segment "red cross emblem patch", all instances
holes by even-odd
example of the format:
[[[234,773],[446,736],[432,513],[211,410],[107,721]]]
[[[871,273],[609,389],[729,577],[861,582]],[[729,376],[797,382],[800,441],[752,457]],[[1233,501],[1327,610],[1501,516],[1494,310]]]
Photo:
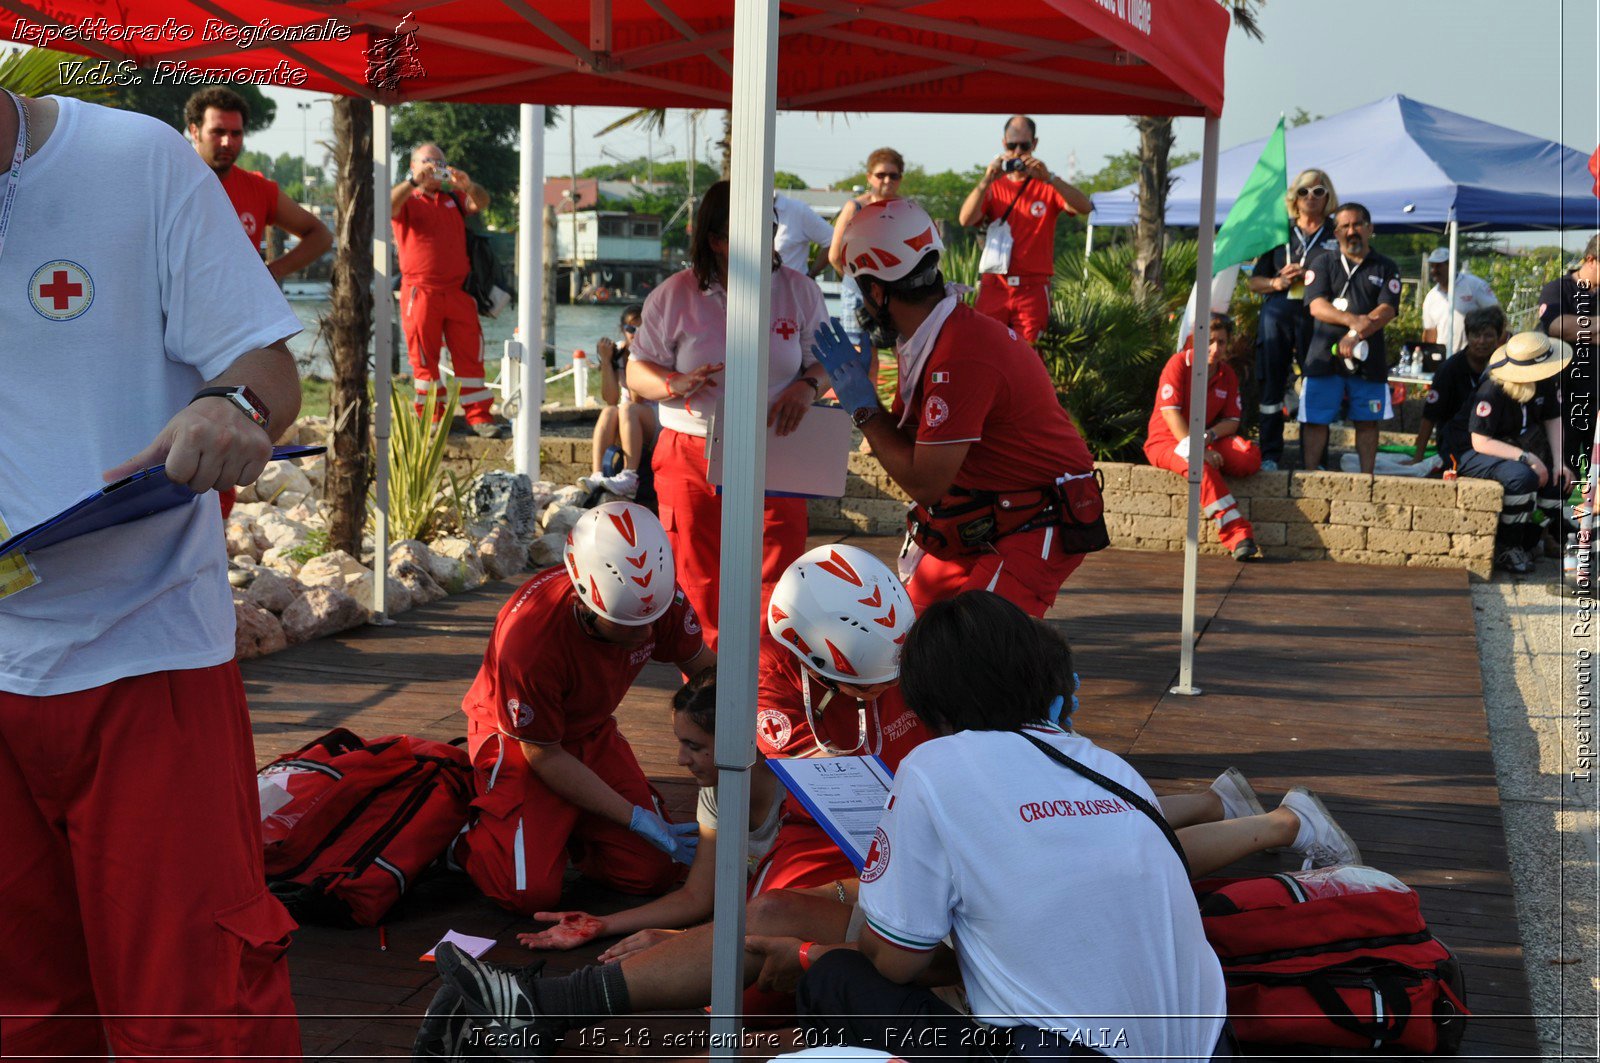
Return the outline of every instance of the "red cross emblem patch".
[[[890,856],[890,842],[881,825],[876,830],[863,864],[860,876],[862,883],[870,883],[881,877],[888,868]]]
[[[82,266],[67,260],[56,260],[39,267],[33,274],[29,282],[29,296],[34,309],[42,316],[55,321],[65,321],[78,317],[90,308],[94,294],[92,278]]]
[[[799,331],[797,325],[793,320],[786,317],[780,317],[773,320],[773,331],[787,342]]]
[[[765,747],[775,752],[783,750],[788,744],[792,734],[792,725],[787,715],[780,710],[770,708],[759,711],[757,719],[757,736]]]

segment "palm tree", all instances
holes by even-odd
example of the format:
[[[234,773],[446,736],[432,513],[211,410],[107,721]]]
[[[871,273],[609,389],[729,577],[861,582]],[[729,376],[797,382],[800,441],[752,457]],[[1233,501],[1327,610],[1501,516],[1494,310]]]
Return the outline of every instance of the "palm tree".
[[[1169,157],[1173,141],[1172,118],[1163,116],[1140,116],[1133,121],[1140,138],[1139,153],[1140,161],[1138,187],[1139,209],[1134,239],[1134,266],[1135,292],[1142,296],[1158,292],[1163,288],[1163,247],[1165,240],[1164,211],[1170,186]],[[1219,0],[1229,9],[1234,25],[1256,42],[1264,39],[1255,10],[1267,0]]]

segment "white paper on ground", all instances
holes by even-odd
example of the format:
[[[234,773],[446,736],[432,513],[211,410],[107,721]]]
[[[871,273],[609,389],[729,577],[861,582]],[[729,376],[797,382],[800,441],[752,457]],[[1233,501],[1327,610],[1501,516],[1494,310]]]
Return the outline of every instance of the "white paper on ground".
[[[452,930],[447,932],[436,945],[419,958],[424,962],[434,962],[436,949],[445,942],[453,943],[462,951],[475,958],[480,958],[497,944],[496,939],[466,935]]]

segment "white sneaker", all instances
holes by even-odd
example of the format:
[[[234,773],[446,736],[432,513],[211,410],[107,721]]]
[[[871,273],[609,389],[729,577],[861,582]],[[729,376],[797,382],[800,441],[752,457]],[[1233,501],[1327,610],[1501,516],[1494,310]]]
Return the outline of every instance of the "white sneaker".
[[[624,469],[613,476],[603,477],[599,483],[605,490],[622,498],[631,499],[637,494],[639,483],[639,478],[636,470]]]
[[[1285,796],[1280,804],[1290,809],[1300,821],[1300,829],[1290,850],[1305,857],[1302,870],[1338,865],[1360,864],[1362,860],[1360,852],[1353,840],[1337,823],[1319,798],[1305,787],[1295,786]]]
[[[1265,814],[1264,806],[1248,781],[1237,768],[1229,767],[1210,785],[1210,789],[1220,798],[1224,810],[1223,819],[1228,820],[1249,816]]]

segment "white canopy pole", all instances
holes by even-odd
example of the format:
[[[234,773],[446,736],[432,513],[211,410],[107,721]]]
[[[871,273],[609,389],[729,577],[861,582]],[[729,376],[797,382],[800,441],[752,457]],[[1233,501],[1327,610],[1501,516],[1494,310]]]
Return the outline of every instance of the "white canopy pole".
[[[372,609],[376,623],[386,623],[386,581],[388,544],[389,460],[392,410],[391,401],[392,321],[395,305],[392,278],[389,271],[392,234],[389,209],[391,181],[391,114],[389,106],[374,102],[372,109],[373,276],[374,382],[373,420],[376,451]]]
[[[542,299],[545,288],[543,249],[543,191],[545,106],[524,104],[520,106],[520,164],[517,253],[518,295],[518,327],[521,339],[519,370],[519,399],[514,420],[512,450],[515,471],[536,481],[540,478],[539,447],[544,386],[544,349]]]
[[[1180,671],[1177,685],[1171,688],[1173,694],[1198,695],[1202,691],[1193,683],[1199,536],[1201,471],[1206,453],[1204,444],[1207,389],[1207,374],[1216,217],[1217,158],[1219,146],[1219,118],[1209,115],[1205,117],[1195,294],[1194,344],[1189,389],[1189,411],[1188,502],[1184,561]]]
[[[1448,249],[1449,253],[1448,268],[1449,272],[1446,287],[1447,304],[1443,342],[1446,358],[1455,353],[1456,284],[1458,271],[1458,225],[1455,218],[1455,211],[1453,205],[1449,210],[1447,226]]]
[[[724,474],[720,583],[718,717],[715,746],[719,814],[731,826],[747,823],[750,795],[750,769],[755,760],[755,718],[763,516],[767,427],[773,202],[772,171],[776,94],[778,4],[755,0],[736,0],[734,16],[731,205],[725,389],[722,409]],[[742,993],[748,831],[735,827],[721,833],[716,858],[711,1034],[713,1059],[739,1059],[739,1006]]]

